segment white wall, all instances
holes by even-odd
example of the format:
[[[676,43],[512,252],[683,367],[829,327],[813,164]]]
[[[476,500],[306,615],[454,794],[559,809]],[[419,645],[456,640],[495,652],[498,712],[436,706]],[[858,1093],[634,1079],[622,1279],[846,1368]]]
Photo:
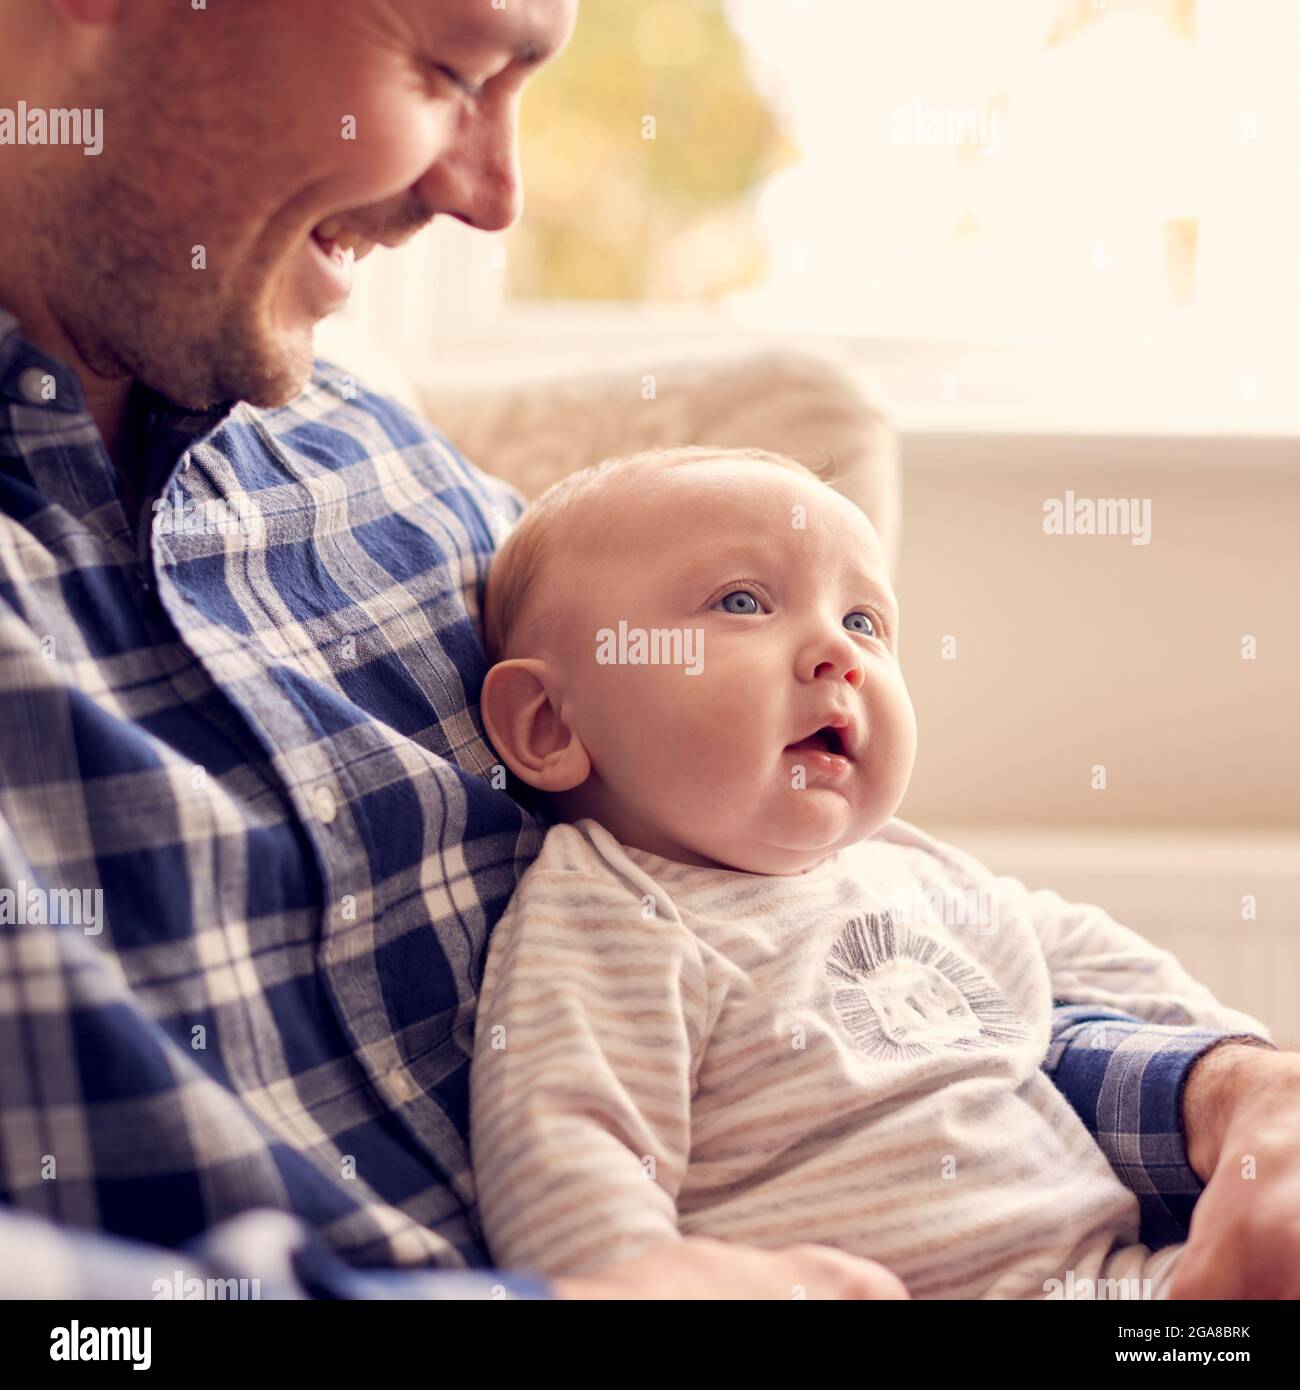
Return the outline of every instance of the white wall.
[[[961,432],[905,434],[902,544],[898,589],[903,610],[903,663],[921,727],[916,775],[900,814],[974,852],[994,869],[1103,907],[1178,958],[1227,1002],[1261,1018],[1285,1042],[1300,1044],[1300,476],[1295,440],[1233,437],[985,435]],[[1079,496],[1141,496],[1151,500],[1151,544],[1137,547],[1124,537],[1048,536],[1042,530],[1043,502],[1068,490]],[[1241,636],[1249,632],[1259,643],[1256,661],[1241,660]],[[946,633],[957,636],[957,660],[942,660],[939,641]],[[1106,766],[1106,790],[1089,786],[1095,764]],[[1256,919],[1242,920],[1244,896],[1255,898]]]

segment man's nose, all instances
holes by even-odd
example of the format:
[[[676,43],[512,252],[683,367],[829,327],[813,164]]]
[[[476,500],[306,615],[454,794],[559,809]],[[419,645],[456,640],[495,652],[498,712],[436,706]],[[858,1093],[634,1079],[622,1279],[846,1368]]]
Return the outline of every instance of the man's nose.
[[[417,192],[430,210],[449,215],[483,231],[504,231],[518,219],[522,209],[522,187],[517,148],[517,101],[499,100],[474,112],[465,112],[452,145],[445,150],[417,184]]]

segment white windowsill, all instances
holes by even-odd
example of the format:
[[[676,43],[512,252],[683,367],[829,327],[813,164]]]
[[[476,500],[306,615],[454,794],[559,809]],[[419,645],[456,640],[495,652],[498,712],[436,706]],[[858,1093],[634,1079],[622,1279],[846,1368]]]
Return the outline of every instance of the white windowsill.
[[[1240,440],[1292,440],[1300,438],[1300,398],[1283,361],[1252,362],[1168,339],[1122,350],[782,332],[738,323],[710,306],[530,302],[509,304],[499,313],[443,339],[424,367],[444,383],[483,371],[543,377],[599,366],[633,369],[665,355],[725,353],[774,341],[824,346],[844,356],[880,388],[899,434],[1088,436]],[[1288,451],[1269,450],[1265,456],[1292,459]]]

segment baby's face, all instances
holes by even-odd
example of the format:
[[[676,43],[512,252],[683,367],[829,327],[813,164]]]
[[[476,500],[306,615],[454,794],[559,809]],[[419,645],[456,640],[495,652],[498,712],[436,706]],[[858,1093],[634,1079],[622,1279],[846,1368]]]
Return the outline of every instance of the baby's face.
[[[596,537],[583,537],[583,564],[565,601],[571,608],[561,677],[561,716],[588,750],[592,774],[560,801],[566,820],[592,814],[625,843],[669,858],[750,872],[792,874],[811,867],[833,850],[874,834],[895,813],[908,784],[915,756],[916,723],[899,665],[897,608],[876,532],[858,508],[823,483],[773,463],[731,462],[686,465],[665,472],[630,506],[610,508]],[[636,631],[678,633],[680,652],[662,642],[659,664],[636,660]]]

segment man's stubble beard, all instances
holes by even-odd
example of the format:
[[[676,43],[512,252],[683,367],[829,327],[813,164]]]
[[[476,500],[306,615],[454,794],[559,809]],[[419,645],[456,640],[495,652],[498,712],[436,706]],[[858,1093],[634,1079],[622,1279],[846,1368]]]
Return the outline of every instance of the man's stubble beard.
[[[267,266],[244,259],[233,272],[221,266],[221,214],[214,205],[212,221],[202,233],[181,226],[168,205],[165,189],[145,190],[107,170],[96,177],[70,180],[61,197],[47,200],[46,234],[37,240],[45,254],[40,273],[47,302],[84,363],[97,375],[132,377],[178,405],[204,409],[234,399],[260,406],[280,405],[297,395],[310,377],[313,357],[309,327],[290,337],[272,336]],[[191,268],[195,245],[205,247],[206,268]]]
[[[283,198],[284,170],[260,164],[258,154],[275,148],[276,124],[263,108],[271,76],[259,84],[250,75],[250,48],[237,22],[183,51],[174,45],[170,26],[136,41],[83,101],[104,109],[105,149],[99,156],[61,158],[29,193],[30,222],[39,265],[41,293],[84,363],[97,374],[135,379],[178,405],[202,409],[238,399],[259,406],[276,406],[296,397],[310,378],[313,362],[311,324],[281,330],[274,321],[280,282],[269,279],[275,268],[249,243],[266,228],[252,221]],[[247,99],[234,104],[225,97],[243,79]],[[203,246],[207,265],[194,269],[195,246]]]

